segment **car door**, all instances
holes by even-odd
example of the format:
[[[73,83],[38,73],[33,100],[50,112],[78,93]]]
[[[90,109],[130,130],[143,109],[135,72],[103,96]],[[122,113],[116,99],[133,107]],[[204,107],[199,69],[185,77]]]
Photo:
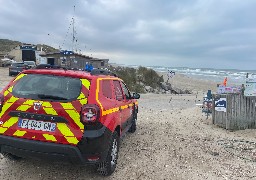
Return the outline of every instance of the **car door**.
[[[121,116],[121,125],[122,131],[126,131],[129,129],[127,129],[131,121],[132,107],[130,104],[132,103],[131,100],[129,91],[125,84],[121,81],[115,80],[113,82],[114,84],[116,97],[117,103],[117,107],[118,105]]]
[[[129,126],[131,124],[133,116],[132,117],[133,113],[133,104],[130,91],[129,90],[127,87],[124,82],[120,81],[120,82],[124,96],[124,106],[122,107],[123,113],[125,117],[124,120],[124,124],[125,122],[126,126]]]
[[[126,105],[123,92],[122,87],[119,80],[114,80],[113,82],[115,94],[116,103],[116,107],[120,108],[119,109],[121,121],[120,126],[121,124],[121,129],[122,131],[125,130],[126,126],[127,126],[126,121],[126,117],[125,112],[123,108]]]

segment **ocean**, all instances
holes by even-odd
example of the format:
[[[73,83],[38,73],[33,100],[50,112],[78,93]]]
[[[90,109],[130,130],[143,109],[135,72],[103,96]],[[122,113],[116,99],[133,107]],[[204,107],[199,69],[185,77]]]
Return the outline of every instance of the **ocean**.
[[[228,69],[223,69],[203,68],[199,68],[179,67],[173,67],[153,66],[149,66],[146,68],[150,68],[158,72],[164,72],[173,71],[176,73],[185,75],[194,78],[213,81],[217,83],[222,83],[226,76],[228,80],[228,84],[233,84],[237,85],[241,84],[245,84],[246,80],[246,76],[248,72],[248,78],[252,78],[256,79],[256,70],[248,70]],[[136,68],[139,66],[137,66],[132,65],[128,67],[132,67]]]

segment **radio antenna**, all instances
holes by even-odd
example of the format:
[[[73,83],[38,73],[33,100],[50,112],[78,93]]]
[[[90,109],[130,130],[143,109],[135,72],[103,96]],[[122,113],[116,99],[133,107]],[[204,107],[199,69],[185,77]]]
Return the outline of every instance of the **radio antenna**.
[[[74,28],[75,24],[75,19],[73,15],[72,22],[73,29],[72,36],[72,51],[74,52],[75,36],[75,26]],[[75,13],[75,4],[74,6],[74,15]]]

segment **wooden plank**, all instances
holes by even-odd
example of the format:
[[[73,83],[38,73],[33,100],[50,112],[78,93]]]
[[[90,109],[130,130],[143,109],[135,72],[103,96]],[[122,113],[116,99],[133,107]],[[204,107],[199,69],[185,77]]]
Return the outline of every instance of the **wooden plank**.
[[[232,95],[226,95],[226,101],[227,105],[226,108],[227,110],[225,120],[226,118],[226,128],[227,130],[231,130],[233,127],[231,126],[232,114]]]
[[[244,129],[246,129],[246,125],[248,124],[249,114],[249,107],[248,109],[249,105],[249,97],[246,97],[246,108],[245,106],[246,110],[246,118],[244,124]]]
[[[242,102],[241,106],[241,110],[242,116],[241,122],[246,121],[246,109],[245,111],[246,107],[246,97],[244,96],[243,95],[242,99],[241,103]]]
[[[256,113],[255,115],[256,111],[256,97],[254,97],[253,108],[253,120],[252,124],[253,122],[253,127],[251,128],[255,129],[256,127]]]
[[[241,120],[241,95],[237,95],[235,96],[236,98],[236,103],[237,107],[236,112],[237,110],[236,118],[236,122],[240,122]]]
[[[238,123],[238,121],[239,123],[237,114],[238,108],[237,100],[238,98],[236,94],[235,94],[233,94],[232,97],[232,118],[233,130],[235,130],[239,129]]]
[[[253,97],[250,97],[249,106],[249,117],[248,121],[247,128],[251,129],[252,125],[252,111]]]
[[[253,126],[254,130],[256,127],[256,97],[254,97],[254,101],[253,108],[254,106],[253,111],[253,117],[254,121],[253,119],[254,128]]]
[[[238,112],[236,111],[238,111],[238,107],[237,100],[238,98],[236,94],[233,94],[232,97],[232,118],[233,130],[237,130],[239,126],[238,125],[239,120],[238,122],[238,115],[237,117]]]

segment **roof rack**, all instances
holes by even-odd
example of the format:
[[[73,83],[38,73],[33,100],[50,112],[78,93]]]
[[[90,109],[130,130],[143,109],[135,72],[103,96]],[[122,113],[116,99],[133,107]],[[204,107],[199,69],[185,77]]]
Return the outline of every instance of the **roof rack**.
[[[113,76],[117,77],[118,76],[114,73],[108,70],[102,69],[94,69],[89,73],[92,75],[106,75]]]
[[[62,67],[57,65],[43,64],[39,64],[39,65],[34,68],[37,69],[58,69],[69,70],[80,71],[84,71],[86,70],[75,68],[70,68]],[[104,69],[103,69],[97,68],[99,69],[92,69],[91,72],[87,71],[85,72],[89,72],[92,75],[105,75],[117,77],[117,74],[114,73],[108,70]]]
[[[44,64],[40,64],[36,66],[35,69],[61,69],[61,67],[57,65]]]

